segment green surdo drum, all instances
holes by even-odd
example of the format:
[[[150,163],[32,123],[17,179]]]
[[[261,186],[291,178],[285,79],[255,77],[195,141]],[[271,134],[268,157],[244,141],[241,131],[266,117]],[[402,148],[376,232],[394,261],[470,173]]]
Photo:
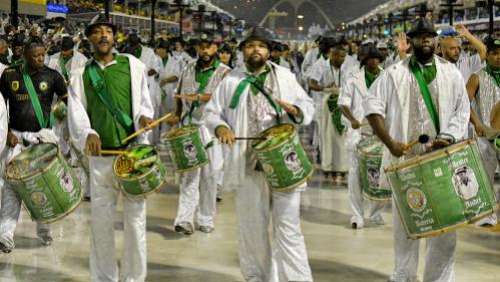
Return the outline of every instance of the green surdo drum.
[[[359,163],[359,181],[364,196],[369,199],[374,200],[391,200],[392,193],[389,187],[380,187],[379,182],[382,157],[383,145],[375,135],[371,135],[363,138],[357,145],[357,152]]]
[[[273,191],[284,191],[291,190],[306,182],[309,177],[313,174],[313,167],[306,154],[299,140],[299,138],[294,126],[290,124],[282,124],[269,128],[258,135],[265,139],[252,142],[252,147],[263,170],[268,184]]]
[[[141,144],[133,147],[124,154],[116,157],[113,164],[114,171],[119,183],[120,188],[126,196],[137,197],[144,197],[158,190],[163,184],[166,178],[166,169],[154,147],[154,146]]]
[[[167,145],[176,170],[178,172],[185,172],[193,170],[203,166],[209,163],[208,154],[203,144],[198,126],[192,125],[176,128],[178,129],[173,129],[165,134],[162,139],[166,140]]]
[[[398,211],[409,237],[413,239],[437,235],[478,220],[495,212],[497,208],[497,202],[493,188],[485,171],[476,141],[468,140],[443,149],[409,159],[399,164],[386,169],[387,178],[391,185]]]
[[[82,194],[81,186],[77,176],[61,155],[56,144],[43,143],[32,146],[23,151],[18,155],[7,165],[6,172],[6,180],[13,188],[22,200],[25,207],[33,220],[45,223],[50,223],[58,220],[64,217],[73,211],[81,202]]]

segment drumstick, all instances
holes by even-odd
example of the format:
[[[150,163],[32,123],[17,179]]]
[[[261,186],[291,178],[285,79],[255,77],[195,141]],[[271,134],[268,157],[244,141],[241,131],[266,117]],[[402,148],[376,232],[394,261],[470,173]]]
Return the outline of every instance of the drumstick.
[[[425,144],[429,142],[430,138],[428,135],[424,134],[421,134],[418,139],[410,142],[411,143],[405,144],[405,150],[409,150],[410,149],[417,144]]]
[[[265,137],[235,137],[235,140],[267,140],[267,138]]]
[[[101,155],[123,155],[127,153],[127,151],[113,150],[102,150],[100,151]]]
[[[152,129],[158,126],[172,115],[172,113],[170,113],[154,121],[147,126],[139,130],[122,140],[122,144],[123,144],[132,139],[147,131]]]

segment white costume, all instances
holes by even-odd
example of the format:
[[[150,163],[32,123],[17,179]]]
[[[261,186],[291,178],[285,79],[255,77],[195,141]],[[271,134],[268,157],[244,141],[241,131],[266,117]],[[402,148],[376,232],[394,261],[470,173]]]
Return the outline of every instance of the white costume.
[[[431,136],[434,129],[426,109],[417,83],[409,68],[409,57],[384,71],[371,87],[369,93],[363,103],[365,115],[376,114],[384,117],[386,126],[391,137],[398,142],[407,143],[422,132],[428,131]],[[453,136],[457,141],[463,139],[466,135],[470,111],[469,100],[467,95],[464,81],[458,69],[452,64],[436,56],[434,58],[437,72],[435,80],[428,86],[439,114],[441,134],[447,134]],[[454,281],[454,257],[456,242],[456,232],[450,232],[439,236],[426,239],[427,247],[426,262],[423,282],[434,281],[449,282]],[[395,208],[393,209],[394,227],[395,269],[391,280],[398,282],[407,281],[415,281],[417,274],[419,246],[420,241],[408,239],[399,215]],[[382,168],[398,161],[385,147]],[[387,185],[385,176],[382,171],[381,180],[381,185]]]
[[[470,55],[467,53],[462,51],[456,64],[457,67],[460,71],[462,75],[465,82],[467,82],[472,74],[477,72],[482,69],[483,63],[479,55],[479,54]]]
[[[321,156],[321,169],[326,172],[347,172],[349,166],[346,145],[346,132],[339,133],[335,127],[332,120],[332,116],[327,103],[331,93],[323,92],[315,92],[316,98],[315,104],[317,108],[321,107],[319,118],[319,149]],[[345,81],[349,76],[349,67],[344,63],[339,70],[335,68],[331,65],[330,60],[318,60],[310,70],[308,78],[316,81],[320,86],[325,88],[329,87],[333,84],[337,87],[341,89]],[[342,118],[342,123],[346,126],[347,122]]]
[[[320,122],[322,117],[323,105],[322,107],[323,96],[322,92],[314,91],[315,90],[310,90],[311,95],[314,102],[315,107],[316,111],[315,111],[313,120],[314,124],[313,141],[313,145],[315,148],[319,147],[321,142],[320,137]],[[304,80],[309,81],[311,78],[311,76],[321,76],[322,72],[329,67],[328,64],[329,60],[324,58],[323,56],[316,60],[310,68],[309,66],[305,72],[303,66],[303,72]]]
[[[239,255],[241,271],[246,281],[261,282],[296,281],[312,281],[312,277],[303,236],[300,227],[300,188],[289,192],[277,192],[269,190],[263,173],[255,170],[255,162],[248,148],[249,143],[243,140],[237,142],[227,149],[231,150],[225,160],[224,186],[236,188],[236,207],[238,219],[239,239]],[[238,136],[254,136],[263,130],[276,124],[276,113],[261,93],[254,95],[250,93],[249,86],[242,93],[236,107],[230,108],[232,98],[240,82],[247,77],[246,68],[234,69],[222,82],[205,108],[205,122],[211,133],[219,126],[227,126]],[[314,109],[313,102],[299,85],[294,75],[287,69],[268,62],[271,70],[264,84],[273,98],[282,100],[297,106],[301,111],[303,118],[300,124],[305,126],[311,122]],[[282,122],[292,122],[286,114],[281,114]],[[273,230],[272,239],[268,228],[271,220]]]
[[[175,108],[175,98],[174,100],[175,91],[178,81],[164,84],[161,88],[162,95],[161,96],[161,102],[158,116],[162,116],[169,112],[172,112]],[[183,63],[178,60],[175,56],[168,54],[168,59],[166,64],[164,66],[161,60],[161,68],[159,73],[159,77],[158,81],[160,82],[164,79],[174,76],[180,78],[182,70]],[[166,131],[169,125],[162,124],[160,132],[162,133]]]
[[[75,70],[79,68],[84,67],[88,60],[83,54],[75,50],[72,52],[74,52],[72,57],[65,65],[65,66],[69,76],[70,75],[72,70]],[[62,69],[61,70],[60,59],[61,53],[59,52],[49,57],[49,61],[47,65],[48,67],[56,70],[62,75],[64,75]]]
[[[116,189],[117,181],[113,174],[113,157],[98,157],[90,156],[89,160],[91,195],[91,235],[90,268],[92,281],[107,282],[115,282],[119,281],[118,266],[115,257],[114,216],[118,197],[121,193]],[[121,263],[121,270],[120,281],[140,282],[145,280],[147,269],[146,256],[146,203],[144,199],[133,199],[123,196],[124,245],[124,251]],[[83,152],[89,134],[97,134],[92,128],[86,109],[87,105],[83,79],[84,67],[74,71],[72,75],[70,93],[68,101],[68,118],[70,133],[73,143]],[[153,118],[153,107],[151,103],[147,82],[145,65],[133,56],[125,55],[129,58],[131,82],[133,120],[136,129],[140,127],[139,121],[142,116]],[[146,143],[146,136],[142,136],[142,143]],[[106,66],[113,65],[117,61],[112,61]],[[105,68],[100,63],[100,68]]]
[[[347,150],[351,161],[348,176],[348,187],[350,204],[353,214],[351,220],[351,224],[356,223],[358,228],[362,228],[364,224],[364,214],[363,197],[359,179],[360,177],[358,156],[356,150],[358,144],[361,139],[361,131],[365,128],[355,129],[349,126],[347,134]],[[346,80],[345,84],[340,94],[338,105],[348,107],[356,120],[361,123],[365,122],[362,102],[368,94],[368,90],[365,79],[365,69],[363,68]],[[381,212],[385,204],[383,201],[372,201],[368,200],[370,205],[370,212],[369,217],[372,221],[382,223]]]
[[[317,47],[310,49],[306,54],[302,63],[301,69],[303,74],[306,74],[308,71],[310,67],[311,67],[317,62],[319,54],[319,48]]]
[[[194,217],[197,210],[197,222],[199,226],[214,227],[214,220],[216,208],[217,180],[221,173],[223,164],[222,149],[221,145],[214,141],[214,144],[207,149],[210,163],[203,167],[192,171],[186,172],[181,175],[180,193],[177,214],[174,225],[187,222],[194,228]],[[187,125],[190,123],[200,125],[200,132],[203,144],[206,145],[213,139],[212,135],[204,125],[204,121],[202,115],[204,111],[205,105],[203,104],[193,110],[191,117],[189,115],[191,104],[183,100],[183,118],[180,124]],[[179,93],[184,94],[198,93],[200,84],[196,80],[196,68],[197,62],[192,62],[184,69],[179,82]],[[231,69],[227,66],[221,63],[215,69],[206,86],[202,93],[213,94],[216,88],[225,76]]]

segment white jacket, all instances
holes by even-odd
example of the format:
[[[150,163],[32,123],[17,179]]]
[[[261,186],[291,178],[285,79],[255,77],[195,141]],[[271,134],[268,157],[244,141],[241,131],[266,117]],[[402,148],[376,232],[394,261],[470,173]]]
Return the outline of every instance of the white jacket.
[[[68,90],[69,94],[68,101],[68,120],[70,135],[72,141],[83,153],[85,146],[88,134],[94,134],[98,135],[96,131],[92,129],[90,121],[86,109],[87,105],[84,87],[83,75],[85,68],[83,67],[73,71],[71,75],[71,82]],[[129,58],[131,79],[132,101],[132,107],[133,119],[136,130],[140,128],[139,120],[143,116],[153,118],[154,111],[149,93],[145,68],[144,64],[133,56],[126,54],[120,54]],[[142,142],[146,140],[143,135]]]
[[[383,116],[390,136],[399,142],[408,143],[408,128],[413,119],[410,116],[410,95],[422,95],[419,93],[411,93],[411,85],[415,85],[416,81],[409,67],[409,63],[410,57],[404,60],[391,66],[385,71],[380,76],[370,88],[369,93],[364,100],[363,104],[365,115],[376,114]],[[439,114],[440,128],[441,132],[452,136],[458,141],[466,137],[470,113],[470,105],[464,81],[460,72],[454,65],[435,55],[435,60],[437,72],[435,80],[437,84],[439,96],[437,105]],[[382,166],[385,167],[399,160],[392,156],[386,147],[383,155]],[[385,176],[381,178],[385,180]]]
[[[73,70],[84,67],[88,60],[83,54],[75,50],[74,49],[73,57],[65,64],[68,74],[69,76]],[[47,66],[50,68],[54,69],[60,73],[62,75],[63,75],[62,70],[60,66],[59,61],[61,53],[59,52],[49,57],[49,60]]]
[[[247,100],[249,93],[249,87],[242,93],[237,108],[233,109],[229,107],[232,97],[241,81],[246,78],[245,68],[237,68],[230,72],[226,77],[219,85],[213,94],[211,100],[205,107],[203,119],[207,127],[213,135],[216,128],[222,125],[232,129],[236,136],[248,137],[248,104]],[[306,93],[297,81],[294,74],[290,70],[272,63],[269,63],[276,77],[277,84],[273,92],[273,97],[283,100],[296,106],[302,111],[303,115],[302,126],[311,123],[314,112],[314,106],[311,98]],[[246,159],[247,141],[242,140],[236,142],[229,150],[229,154],[225,159],[224,186],[235,187],[240,185],[245,173]],[[284,113],[282,122],[291,122]]]

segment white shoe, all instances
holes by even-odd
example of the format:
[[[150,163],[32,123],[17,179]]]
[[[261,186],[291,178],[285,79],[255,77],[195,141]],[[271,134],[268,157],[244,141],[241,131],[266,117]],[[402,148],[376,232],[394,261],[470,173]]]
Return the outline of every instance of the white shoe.
[[[362,229],[364,226],[364,220],[353,216],[350,222],[352,230],[353,229]]]
[[[491,215],[484,218],[480,220],[475,223],[475,226],[480,227],[484,227],[495,226],[498,222],[497,217],[495,213],[491,214]]]

